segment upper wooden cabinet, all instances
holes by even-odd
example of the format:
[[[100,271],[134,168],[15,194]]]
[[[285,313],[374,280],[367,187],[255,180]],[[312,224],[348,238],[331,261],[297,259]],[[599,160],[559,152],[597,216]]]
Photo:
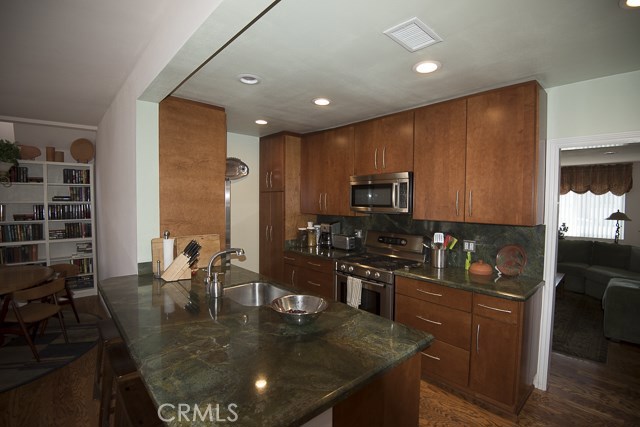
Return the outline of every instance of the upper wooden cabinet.
[[[261,139],[260,144],[260,191],[283,191],[285,184],[284,176],[285,154],[285,143],[287,138],[295,138],[295,136],[284,134],[276,134]]]
[[[546,114],[546,94],[536,82],[528,82],[471,96],[466,98],[428,106],[416,111],[414,218],[418,219],[526,226],[541,224],[543,219],[545,124],[540,121]]]
[[[415,113],[414,170],[414,218],[458,222],[465,220],[465,169],[466,131],[466,99],[459,99],[419,108]]]
[[[546,126],[544,119],[546,115],[546,94],[536,82],[529,82],[467,97],[466,193],[467,197],[465,217],[468,222],[527,226],[541,224],[543,219],[544,173]]]
[[[349,178],[353,174],[354,160],[354,126],[347,126],[302,136],[301,171],[301,211],[310,214],[333,215],[347,216],[352,214],[349,207]]]
[[[355,124],[355,175],[365,175],[383,173],[404,172],[413,170],[414,111],[407,111]]]

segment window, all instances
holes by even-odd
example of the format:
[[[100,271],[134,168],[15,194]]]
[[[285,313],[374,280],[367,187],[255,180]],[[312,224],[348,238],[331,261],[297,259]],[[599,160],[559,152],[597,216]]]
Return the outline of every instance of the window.
[[[616,221],[608,220],[604,220],[610,215],[618,210],[625,213],[625,195],[617,196],[610,192],[600,195],[595,195],[589,191],[583,194],[578,194],[572,191],[560,196],[559,209],[559,224],[565,223],[569,229],[564,236],[594,238],[613,239],[615,234],[616,225]],[[624,239],[624,222],[620,222],[620,239]]]

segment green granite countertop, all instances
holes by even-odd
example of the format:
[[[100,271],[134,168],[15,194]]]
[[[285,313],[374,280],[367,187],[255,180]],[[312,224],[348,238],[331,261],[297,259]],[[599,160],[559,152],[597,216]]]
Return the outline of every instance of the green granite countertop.
[[[466,270],[462,268],[453,268],[449,267],[441,269],[433,268],[428,264],[421,265],[423,266],[413,268],[396,270],[394,275],[421,280],[425,280],[451,287],[507,299],[519,301],[524,301],[536,293],[537,290],[544,285],[544,281],[523,276],[513,277],[499,277],[497,273],[485,276],[472,275]]]
[[[117,277],[101,281],[99,290],[135,361],[152,398],[166,419],[175,418],[168,425],[205,425],[197,416],[195,422],[178,421],[178,410],[181,404],[189,405],[188,416],[193,417],[196,403],[201,413],[210,408],[221,424],[232,424],[228,420],[238,419],[234,424],[245,426],[294,426],[302,424],[328,409],[379,375],[398,365],[429,345],[433,339],[431,335],[331,300],[327,309],[314,323],[304,326],[287,325],[268,307],[245,307],[227,298],[210,301],[204,292],[202,271],[191,281],[164,283],[150,275]],[[258,274],[234,266],[224,274],[225,287],[260,279]]]

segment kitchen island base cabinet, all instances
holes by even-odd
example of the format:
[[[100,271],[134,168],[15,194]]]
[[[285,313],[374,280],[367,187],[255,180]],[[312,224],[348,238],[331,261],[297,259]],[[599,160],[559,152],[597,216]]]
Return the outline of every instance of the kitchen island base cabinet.
[[[334,299],[334,266],[332,261],[303,255],[288,250],[284,255],[284,282],[292,286],[300,292],[314,294],[329,299]]]
[[[333,407],[333,427],[414,427],[418,426],[419,416],[420,390],[420,354],[416,354],[406,361],[373,381],[341,402]]]

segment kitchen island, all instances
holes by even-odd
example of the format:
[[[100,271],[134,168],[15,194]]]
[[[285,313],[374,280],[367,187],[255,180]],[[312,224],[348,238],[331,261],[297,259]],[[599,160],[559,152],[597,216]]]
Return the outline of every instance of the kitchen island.
[[[152,399],[168,425],[211,425],[210,421],[202,421],[194,409],[204,412],[210,407],[219,423],[247,426],[298,426],[333,407],[333,425],[347,425],[349,414],[358,415],[358,408],[369,407],[365,412],[373,415],[379,425],[417,425],[417,406],[419,402],[419,384],[413,378],[419,378],[419,353],[434,340],[431,335],[333,301],[315,323],[303,326],[287,325],[271,308],[242,306],[227,298],[211,300],[204,293],[203,274],[200,270],[193,280],[167,283],[147,275],[118,277],[102,281],[99,286],[100,292],[129,349]],[[224,287],[263,279],[258,274],[233,266],[225,272]],[[188,405],[187,420],[178,413],[180,405]],[[414,414],[402,421],[403,412]]]

